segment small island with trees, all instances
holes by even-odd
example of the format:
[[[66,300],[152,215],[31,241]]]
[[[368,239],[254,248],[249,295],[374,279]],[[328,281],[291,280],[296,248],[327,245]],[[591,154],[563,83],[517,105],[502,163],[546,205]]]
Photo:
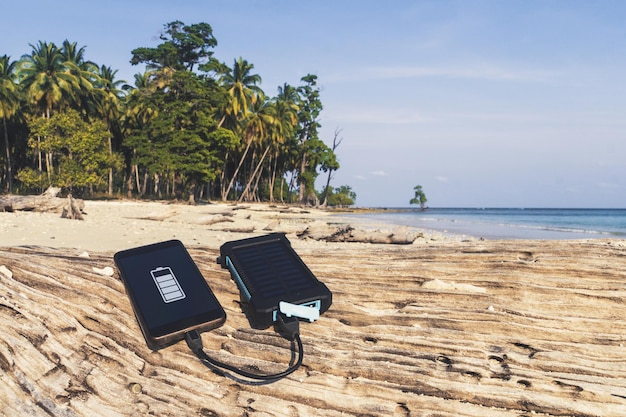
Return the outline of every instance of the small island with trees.
[[[0,112],[4,150],[0,155],[0,191],[7,193],[39,193],[52,186],[81,197],[118,197],[185,200],[260,201],[294,203],[309,205],[352,205],[356,197],[349,186],[331,187],[330,178],[340,166],[335,152],[338,142],[329,147],[319,138],[320,116],[323,107],[316,75],[306,73],[295,87],[286,83],[277,87],[276,96],[267,95],[261,88],[261,75],[254,73],[254,65],[241,57],[234,59],[231,67],[212,56],[217,43],[209,23],[188,24],[178,21],[165,24],[157,47],[139,47],[131,51],[131,65],[144,64],[147,71],[135,74],[134,86],[116,78],[117,70],[86,60],[86,48],[66,40],[60,46],[43,40],[31,45],[32,51],[15,61],[6,55],[0,56]],[[315,191],[315,181],[322,172],[329,175],[323,190]]]

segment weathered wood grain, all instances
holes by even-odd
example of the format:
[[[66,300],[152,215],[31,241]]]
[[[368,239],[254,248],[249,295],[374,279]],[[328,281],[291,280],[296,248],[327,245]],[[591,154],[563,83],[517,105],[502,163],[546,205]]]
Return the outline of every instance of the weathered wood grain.
[[[549,241],[422,243],[405,246],[350,243],[307,244],[291,239],[294,246],[314,273],[333,290],[334,303],[317,323],[301,325],[305,354],[303,367],[293,375],[272,385],[246,386],[211,373],[181,343],[157,352],[149,351],[144,342],[119,278],[100,275],[92,269],[113,266],[112,253],[91,254],[89,258],[79,257],[76,250],[32,247],[0,248],[0,261],[14,276],[0,275],[0,416],[232,416],[379,415],[402,416],[626,416],[626,244],[622,241],[553,242]],[[221,360],[240,365],[250,364],[267,371],[281,370],[289,359],[289,343],[269,331],[251,330],[238,305],[238,293],[227,272],[215,264],[216,248],[189,247],[190,252],[229,316],[224,326],[202,336],[206,350]]]

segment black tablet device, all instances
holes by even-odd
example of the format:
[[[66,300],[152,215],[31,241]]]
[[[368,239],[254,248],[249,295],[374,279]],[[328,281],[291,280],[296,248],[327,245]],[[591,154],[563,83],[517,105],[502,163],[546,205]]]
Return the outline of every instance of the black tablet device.
[[[253,328],[267,328],[275,322],[279,311],[283,313],[312,321],[328,309],[332,302],[332,293],[323,283],[319,281],[294,250],[285,235],[281,233],[273,233],[268,235],[228,242],[221,246],[218,261],[222,267],[229,270],[240,291],[242,306]]]
[[[117,252],[113,257],[120,274],[148,347],[154,350],[162,348],[184,339],[185,333],[193,330],[206,331],[220,326],[226,321],[226,314],[183,244],[176,239]]]

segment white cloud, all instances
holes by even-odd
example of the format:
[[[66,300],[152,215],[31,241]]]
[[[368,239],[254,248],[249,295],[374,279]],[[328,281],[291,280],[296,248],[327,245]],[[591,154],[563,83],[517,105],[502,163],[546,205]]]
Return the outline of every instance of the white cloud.
[[[385,171],[381,170],[375,170],[377,171],[372,171],[371,174],[375,176],[388,176],[388,175]]]
[[[616,183],[614,183],[604,182],[602,181],[597,183],[597,186],[602,189],[617,189],[621,188],[620,184]]]
[[[510,68],[493,65],[474,65],[468,64],[460,67],[440,67],[406,66],[373,67],[358,69],[349,69],[348,71],[334,74],[329,74],[324,77],[327,82],[365,81],[433,77],[441,77],[467,79],[481,79],[494,80],[517,81],[546,82],[559,76],[555,71],[541,70],[527,70]]]
[[[449,178],[445,176],[436,176],[435,179],[436,181],[446,183],[449,181]]]

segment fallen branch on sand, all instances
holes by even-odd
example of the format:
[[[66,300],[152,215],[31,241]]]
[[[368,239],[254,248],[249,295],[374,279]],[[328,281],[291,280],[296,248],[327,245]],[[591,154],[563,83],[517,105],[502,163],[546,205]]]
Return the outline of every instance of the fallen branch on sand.
[[[223,215],[216,215],[214,216],[208,216],[202,217],[197,220],[197,224],[204,225],[211,225],[226,222],[231,223],[235,221],[231,218]]]
[[[314,222],[300,233],[298,233],[298,237],[331,242],[355,242],[368,243],[391,244],[412,244],[417,237],[424,236],[421,234],[411,233],[405,228],[399,228],[392,232],[376,230],[370,230],[356,229],[350,225],[332,225],[322,222]]]
[[[140,220],[162,221],[163,221],[178,214],[178,211],[174,210],[173,210],[163,213],[150,213],[144,216],[132,217],[127,217],[130,218]]]

